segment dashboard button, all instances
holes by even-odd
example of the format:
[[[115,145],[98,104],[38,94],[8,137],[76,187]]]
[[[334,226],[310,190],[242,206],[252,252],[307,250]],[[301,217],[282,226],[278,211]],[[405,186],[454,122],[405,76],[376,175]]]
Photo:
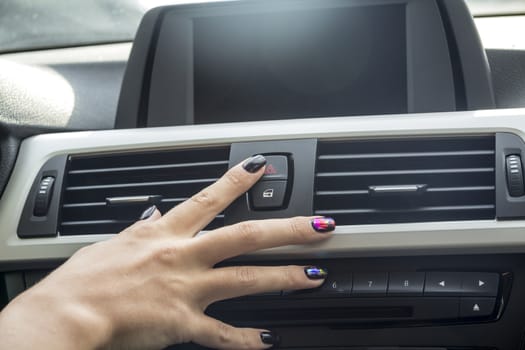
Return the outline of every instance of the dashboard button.
[[[288,180],[288,158],[283,155],[265,155],[266,160],[266,164],[265,171],[262,177],[262,181],[267,180]]]
[[[495,273],[463,272],[462,295],[465,296],[489,296],[493,297],[497,296],[498,292],[499,282],[499,275]]]
[[[319,291],[321,295],[344,296],[349,296],[352,290],[352,274],[349,273],[342,277],[335,276],[331,278],[330,275],[321,287]]]
[[[45,176],[41,181],[38,188],[35,200],[34,208],[33,213],[36,216],[43,216],[47,215],[52,196],[55,179],[55,177],[49,176]]]
[[[495,304],[496,302],[495,298],[461,298],[460,305],[460,318],[483,317],[490,316],[494,311]]]
[[[462,292],[461,288],[462,278],[462,273],[452,272],[428,272],[426,276],[426,281],[424,291],[425,296],[460,296]]]
[[[388,273],[354,273],[352,294],[358,295],[362,294],[365,295],[382,295],[386,294],[387,289]]]
[[[388,295],[422,295],[424,286],[425,278],[425,272],[394,272],[390,274],[388,286]]]
[[[263,209],[278,209],[283,207],[285,196],[286,191],[287,181],[275,181],[262,181],[255,184],[250,191],[249,195],[252,207],[254,210]]]

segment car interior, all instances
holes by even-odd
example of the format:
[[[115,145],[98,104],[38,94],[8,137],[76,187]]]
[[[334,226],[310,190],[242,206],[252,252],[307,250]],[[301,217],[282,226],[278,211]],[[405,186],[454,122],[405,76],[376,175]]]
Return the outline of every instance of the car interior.
[[[224,265],[314,264],[328,268],[329,277],[317,290],[277,291],[216,302],[205,312],[235,326],[266,327],[282,335],[281,349],[525,350],[525,147],[525,2],[521,0],[303,0],[163,1],[160,6],[132,7],[133,1],[94,1],[102,10],[128,16],[121,21],[97,15],[88,25],[98,35],[84,41],[88,26],[43,39],[44,23],[55,17],[37,17],[38,11],[58,12],[59,0],[38,8],[34,0],[0,3],[0,26],[12,25],[0,40],[0,308],[45,277],[81,247],[110,238],[134,222],[153,203],[164,213],[219,178],[230,167],[252,155],[263,154],[269,163],[261,180],[209,224],[204,231],[248,220],[311,215],[332,216],[338,224],[333,238],[320,244],[269,249],[225,261]],[[169,349],[204,349],[196,344],[183,344]],[[33,42],[22,39],[22,29],[32,33]],[[15,21],[25,22],[19,33]]]

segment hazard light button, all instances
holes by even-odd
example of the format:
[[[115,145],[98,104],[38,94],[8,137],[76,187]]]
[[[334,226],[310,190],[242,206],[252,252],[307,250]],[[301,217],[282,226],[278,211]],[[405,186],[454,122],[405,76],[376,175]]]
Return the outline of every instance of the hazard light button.
[[[262,177],[261,181],[270,180],[288,180],[288,158],[284,155],[264,155],[267,161],[264,174]]]

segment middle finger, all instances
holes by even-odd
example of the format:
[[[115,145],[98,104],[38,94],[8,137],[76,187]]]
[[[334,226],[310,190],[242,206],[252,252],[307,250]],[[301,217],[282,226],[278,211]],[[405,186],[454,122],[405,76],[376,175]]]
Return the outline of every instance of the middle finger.
[[[317,242],[326,239],[335,228],[335,222],[332,218],[322,217],[297,217],[288,219],[274,219],[254,221],[248,221],[218,229],[198,237],[191,243],[189,249],[207,265],[212,266],[226,259],[262,249],[294,244],[300,244]]]

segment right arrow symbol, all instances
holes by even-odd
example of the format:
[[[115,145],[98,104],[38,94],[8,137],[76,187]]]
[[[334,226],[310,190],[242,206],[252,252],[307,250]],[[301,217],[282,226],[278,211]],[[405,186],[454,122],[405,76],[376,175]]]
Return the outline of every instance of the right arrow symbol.
[[[483,281],[479,280],[478,283],[480,287],[484,285],[486,283]]]

